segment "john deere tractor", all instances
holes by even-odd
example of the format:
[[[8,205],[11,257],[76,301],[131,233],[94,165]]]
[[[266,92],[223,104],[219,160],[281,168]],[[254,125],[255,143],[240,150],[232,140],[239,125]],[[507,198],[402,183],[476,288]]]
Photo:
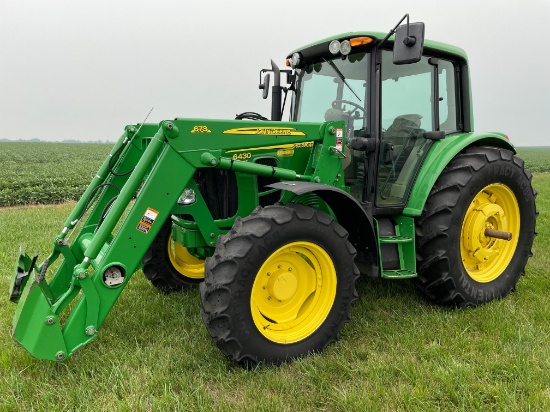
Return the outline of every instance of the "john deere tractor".
[[[355,283],[360,276],[411,280],[430,302],[464,309],[507,296],[515,287],[531,254],[537,212],[531,176],[504,133],[475,133],[467,55],[460,48],[424,39],[424,23],[409,23],[407,15],[387,34],[372,32],[348,33],[326,38],[289,53],[284,71],[274,64],[260,72],[261,90],[272,98],[271,120],[249,111],[232,120],[177,119],[128,125],[55,238],[51,254],[41,263],[22,252],[18,258],[9,296],[16,305],[12,336],[36,358],[64,361],[77,349],[95,339],[114,303],[138,269],[162,292],[177,291],[199,285],[203,323],[223,354],[242,364],[277,363],[325,349],[349,318],[350,306],[357,297]],[[289,122],[280,118],[288,100]]]

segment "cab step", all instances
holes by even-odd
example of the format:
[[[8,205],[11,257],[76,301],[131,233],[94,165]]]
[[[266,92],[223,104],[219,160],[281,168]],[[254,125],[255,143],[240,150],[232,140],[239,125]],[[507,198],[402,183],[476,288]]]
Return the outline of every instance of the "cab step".
[[[392,279],[405,279],[417,277],[417,273],[415,272],[404,269],[402,270],[383,270],[382,275],[383,278]]]
[[[383,236],[378,239],[380,239],[380,243],[388,244],[392,244],[407,243],[414,242],[414,239],[408,237],[402,236]]]
[[[416,266],[415,233],[414,222],[414,218],[402,216],[398,216],[393,218],[394,224],[394,230],[390,230],[395,233],[390,235],[386,232],[383,236],[380,236],[380,231],[378,221],[376,225],[378,240],[379,253],[381,257],[380,262],[380,273],[382,278],[393,279],[405,279],[417,277]],[[382,255],[383,251],[382,245],[395,245],[398,255],[399,267],[394,266],[390,269],[384,268]]]

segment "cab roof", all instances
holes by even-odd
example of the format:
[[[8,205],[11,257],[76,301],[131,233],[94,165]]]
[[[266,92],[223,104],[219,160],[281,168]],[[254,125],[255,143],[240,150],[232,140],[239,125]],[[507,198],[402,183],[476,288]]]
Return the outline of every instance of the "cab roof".
[[[294,52],[303,52],[306,50],[318,50],[326,44],[328,49],[328,45],[331,41],[336,40],[342,41],[350,38],[366,36],[373,38],[374,42],[371,45],[375,45],[385,38],[388,33],[364,31],[366,32],[349,32],[336,35],[311,43],[292,51],[287,57],[291,57]],[[436,41],[425,39],[424,44],[424,49],[428,49],[431,51],[440,52],[457,56],[467,61],[467,55],[465,51],[459,47]],[[392,45],[395,37],[393,34],[387,41],[387,44]]]

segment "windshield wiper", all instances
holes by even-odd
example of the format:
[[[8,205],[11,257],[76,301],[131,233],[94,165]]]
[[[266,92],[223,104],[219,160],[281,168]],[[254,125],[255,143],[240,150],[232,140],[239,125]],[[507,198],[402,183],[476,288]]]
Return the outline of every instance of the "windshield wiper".
[[[362,101],[359,97],[346,81],[345,77],[344,76],[337,67],[332,61],[329,61],[324,58],[323,59],[324,61],[330,65],[339,77],[348,88],[355,96],[359,101]]]

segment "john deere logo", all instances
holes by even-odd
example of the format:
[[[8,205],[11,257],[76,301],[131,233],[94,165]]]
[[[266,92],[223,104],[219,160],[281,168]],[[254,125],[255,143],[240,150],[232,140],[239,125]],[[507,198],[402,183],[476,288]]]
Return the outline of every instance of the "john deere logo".
[[[303,132],[293,128],[279,127],[250,127],[246,128],[240,128],[230,129],[223,132],[225,134],[251,135],[276,135],[299,136],[306,136]]]

